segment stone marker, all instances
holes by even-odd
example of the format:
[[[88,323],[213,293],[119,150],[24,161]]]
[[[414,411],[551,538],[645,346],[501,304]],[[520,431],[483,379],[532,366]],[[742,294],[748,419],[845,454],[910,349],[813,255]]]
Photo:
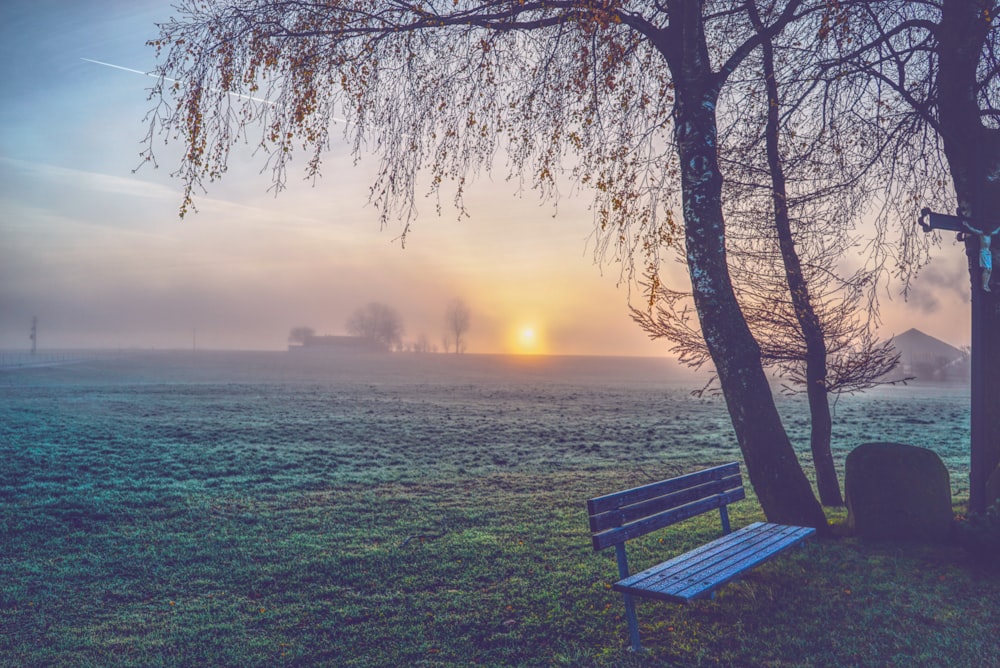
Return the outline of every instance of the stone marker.
[[[859,537],[877,540],[909,540],[925,542],[941,542],[947,540],[953,516],[949,474],[940,457],[930,449],[895,443],[867,443],[856,448],[847,457],[845,475],[845,493],[848,510],[848,527]]]

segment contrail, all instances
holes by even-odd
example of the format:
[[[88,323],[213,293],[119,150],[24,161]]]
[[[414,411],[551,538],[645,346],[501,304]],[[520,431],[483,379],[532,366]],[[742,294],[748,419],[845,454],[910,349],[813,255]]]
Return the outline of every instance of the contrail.
[[[157,78],[156,75],[138,70],[109,63],[88,58],[81,57],[81,60],[92,63],[116,69],[128,72],[139,74],[150,77]],[[175,81],[172,79],[168,79],[166,80]]]
[[[153,78],[161,78],[156,74],[101,61],[88,58],[81,57],[81,60],[95,64],[127,72],[134,73]],[[269,104],[274,104],[270,101],[265,99],[229,91],[225,91],[229,95],[257,102]],[[178,80],[163,76],[164,81],[177,82]]]

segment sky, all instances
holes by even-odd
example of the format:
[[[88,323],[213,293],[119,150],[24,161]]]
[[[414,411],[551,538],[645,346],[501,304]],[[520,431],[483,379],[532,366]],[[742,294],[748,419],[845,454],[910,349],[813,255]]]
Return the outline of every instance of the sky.
[[[556,210],[500,178],[481,177],[468,192],[469,218],[460,220],[447,206],[439,217],[431,200],[425,202],[403,249],[396,229],[380,230],[378,213],[366,200],[378,159],[365,155],[356,166],[346,145],[333,145],[317,185],[289,175],[289,187],[275,198],[260,156],[236,155],[226,176],[196,200],[199,211],[180,220],[181,183],[169,175],[176,163],[177,146],[159,148],[160,169],[139,166],[152,79],[142,74],[155,68],[155,53],[145,44],[172,13],[170,0],[3,0],[0,11],[0,350],[28,350],[32,318],[38,317],[38,348],[283,349],[292,326],[307,325],[320,334],[343,334],[350,314],[371,301],[391,305],[403,318],[406,340],[442,340],[447,303],[461,297],[472,311],[467,352],[662,356],[670,346],[649,339],[628,316],[628,291],[617,266],[596,266],[588,240],[592,223],[585,196],[563,199]],[[882,294],[882,337],[916,327],[955,346],[969,344],[969,285],[962,248],[948,240],[943,243],[905,301],[893,285]]]

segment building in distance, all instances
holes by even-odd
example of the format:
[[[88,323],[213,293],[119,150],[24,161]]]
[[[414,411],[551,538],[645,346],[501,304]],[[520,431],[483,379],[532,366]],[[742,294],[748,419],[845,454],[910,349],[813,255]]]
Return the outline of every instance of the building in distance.
[[[384,353],[390,352],[389,347],[382,343],[366,337],[339,335],[313,335],[305,337],[300,343],[290,344],[287,349],[291,352],[325,352],[343,354],[355,354]]]
[[[892,338],[893,347],[900,353],[900,361],[898,366],[890,376],[909,377],[924,381],[968,382],[970,375],[970,358],[969,354],[915,328],[912,328]]]

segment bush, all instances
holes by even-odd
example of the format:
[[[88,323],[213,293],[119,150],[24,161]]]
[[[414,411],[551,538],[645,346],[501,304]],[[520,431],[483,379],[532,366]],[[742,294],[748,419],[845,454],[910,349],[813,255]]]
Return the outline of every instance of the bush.
[[[959,543],[977,559],[986,565],[1000,570],[1000,499],[983,513],[972,513],[964,518],[960,518],[957,524]]]

